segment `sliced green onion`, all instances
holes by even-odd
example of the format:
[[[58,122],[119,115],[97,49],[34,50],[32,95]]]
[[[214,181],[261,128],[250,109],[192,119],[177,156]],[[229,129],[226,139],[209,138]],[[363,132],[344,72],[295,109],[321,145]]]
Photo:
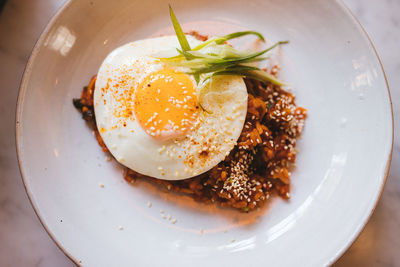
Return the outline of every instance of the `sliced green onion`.
[[[195,74],[193,75],[197,84],[200,82],[200,74]]]
[[[243,65],[239,65],[229,64],[231,65],[227,65],[224,69],[224,71],[238,71],[259,70],[259,68],[251,66]],[[214,67],[203,68],[197,69],[192,72],[188,72],[188,74],[200,74],[209,73],[217,71],[221,71],[221,70],[220,66],[212,66]]]
[[[240,37],[247,35],[255,35],[264,42],[265,42],[265,39],[261,33],[253,31],[244,31],[240,32],[237,32],[229,34],[223,37],[227,40],[228,40]]]
[[[176,34],[179,42],[183,51],[187,51],[191,50],[190,46],[184,33],[173,11],[171,6],[169,4],[169,11],[171,20]]]
[[[244,31],[240,32],[237,32],[226,35],[222,37],[218,37],[213,39],[208,40],[199,45],[192,49],[195,50],[193,51],[199,50],[204,47],[212,43],[221,44],[229,40],[247,35],[255,35],[260,38],[264,43],[265,41],[265,39],[262,34],[254,31]]]
[[[264,42],[266,41],[261,33],[253,31],[245,31],[235,32],[221,37],[217,37],[204,42],[191,49],[187,39],[170,5],[169,7],[170,16],[177,37],[182,49],[177,49],[178,55],[166,58],[159,56],[154,56],[162,61],[176,66],[185,67],[191,69],[187,73],[193,75],[198,84],[201,80],[203,84],[212,77],[218,75],[236,75],[259,80],[263,82],[270,82],[276,85],[281,86],[286,85],[282,81],[254,66],[249,65],[249,63],[258,62],[267,59],[264,54],[281,44],[285,44],[289,41],[281,41],[276,43],[265,50],[254,52],[239,51],[224,43],[229,40],[247,35],[254,35]]]
[[[196,57],[189,53],[183,50],[176,49],[180,55],[181,54],[183,56],[188,60],[195,59]]]
[[[252,78],[258,80],[262,82],[270,82],[273,84],[280,86],[286,86],[287,84],[282,81],[278,79],[274,76],[270,74],[265,71],[261,70],[256,70],[252,71],[249,71],[247,76],[245,77]]]
[[[253,53],[249,53],[248,55],[240,57],[224,59],[219,62],[215,62],[214,64],[223,64],[229,62],[233,62],[240,63],[245,62],[248,60],[250,60],[262,55],[271,50],[280,44],[283,44],[288,42],[286,41],[281,41],[276,43],[270,47],[264,50],[257,52]]]
[[[232,71],[226,70],[228,71],[224,71],[214,72],[213,74],[214,76],[223,75],[240,75],[240,76],[252,79],[258,80],[262,82],[270,82],[274,84],[280,86],[282,86],[287,85],[273,76],[264,71],[260,70],[240,71]]]

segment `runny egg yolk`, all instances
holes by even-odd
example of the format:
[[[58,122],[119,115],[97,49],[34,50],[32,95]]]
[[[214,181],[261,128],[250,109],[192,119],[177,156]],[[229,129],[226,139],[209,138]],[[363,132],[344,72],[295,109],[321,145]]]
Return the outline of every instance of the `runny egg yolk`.
[[[134,108],[135,116],[146,133],[155,138],[165,140],[165,139],[178,138],[184,135],[192,127],[197,115],[198,106],[197,105],[195,88],[191,79],[186,74],[169,69],[164,69],[153,73],[146,77],[140,85],[136,88],[134,98]]]

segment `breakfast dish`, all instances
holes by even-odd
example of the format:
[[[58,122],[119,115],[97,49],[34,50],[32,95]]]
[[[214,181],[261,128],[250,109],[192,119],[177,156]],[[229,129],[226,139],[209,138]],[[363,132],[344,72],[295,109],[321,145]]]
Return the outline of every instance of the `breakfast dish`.
[[[208,188],[195,189],[202,179],[196,177],[180,180],[150,179],[138,174],[133,185],[124,181],[123,174],[126,169],[109,154],[102,152],[88,123],[80,118],[81,114],[71,103],[73,98],[81,97],[82,88],[99,69],[103,60],[114,49],[124,44],[149,37],[174,34],[166,26],[165,1],[134,2],[130,1],[87,1],[69,0],[49,23],[34,48],[21,83],[16,116],[16,143],[19,165],[27,194],[43,226],[58,245],[77,265],[90,266],[172,265],[179,266],[202,266],[211,264],[239,265],[245,258],[248,265],[256,265],[268,258],[268,264],[274,266],[330,266],[350,246],[370,217],[383,189],[389,170],[393,140],[393,126],[390,97],[383,72],[373,47],[355,19],[340,1],[250,1],[245,5],[238,1],[209,1],[206,6],[197,1],[179,1],[178,15],[186,19],[185,32],[196,30],[212,39],[232,32],[246,30],[241,26],[262,31],[269,40],[265,44],[255,35],[227,41],[237,50],[259,51],[279,40],[290,40],[290,44],[271,51],[271,60],[260,62],[260,66],[287,83],[294,89],[297,105],[307,107],[308,113],[301,139],[297,143],[296,167],[290,176],[290,201],[286,202],[276,195],[276,188],[269,191],[272,195],[262,208],[245,213],[246,208],[236,209],[218,197],[213,204],[203,204],[195,199],[207,201]],[[283,93],[281,89],[291,92],[287,87],[265,82],[260,84],[270,92]],[[80,106],[86,118],[95,124],[94,108]],[[261,121],[274,135],[279,133],[264,117]],[[257,94],[248,89],[248,101]],[[172,54],[155,56],[171,58]],[[229,208],[220,208],[220,202]],[[90,87],[97,88],[94,80]],[[272,67],[280,64],[280,70]]]
[[[306,116],[306,109],[296,106],[294,95],[283,89],[284,83],[277,79],[279,67],[274,65],[268,69],[260,69],[254,64],[266,59],[265,54],[277,46],[287,42],[279,42],[263,51],[239,51],[226,42],[232,39],[247,35],[254,35],[264,41],[262,34],[251,31],[233,33],[222,37],[207,37],[194,32],[184,34],[171,8],[170,15],[177,36],[165,36],[131,42],[116,49],[107,56],[97,73],[83,90],[80,98],[72,101],[95,132],[98,142],[106,153],[110,153],[119,163],[126,167],[125,179],[131,183],[140,178],[164,186],[168,190],[189,195],[202,202],[216,202],[222,206],[248,211],[261,207],[274,192],[286,199],[290,197],[290,172],[294,165],[296,157],[296,140],[301,134]]]

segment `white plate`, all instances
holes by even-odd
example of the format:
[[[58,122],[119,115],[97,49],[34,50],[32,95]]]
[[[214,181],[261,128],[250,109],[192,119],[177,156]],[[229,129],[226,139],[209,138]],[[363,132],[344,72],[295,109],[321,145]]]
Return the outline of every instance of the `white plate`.
[[[270,40],[291,40],[290,44],[282,48],[281,59],[284,79],[296,89],[297,103],[307,108],[309,113],[303,138],[299,143],[300,151],[293,176],[292,199],[288,202],[276,198],[262,211],[244,214],[197,203],[186,197],[179,197],[153,190],[146,182],[133,187],[123,180],[120,167],[106,160],[94,137],[72,104],[72,98],[79,96],[81,89],[96,72],[104,57],[115,48],[129,41],[145,38],[170,25],[166,1],[75,1],[68,3],[51,21],[35,47],[26,69],[20,91],[17,115],[17,146],[21,171],[28,194],[37,213],[49,234],[73,261],[88,266],[186,266],[220,265],[319,266],[331,264],[341,255],[356,237],[370,216],[382,190],[390,163],[393,133],[390,97],[380,63],[365,33],[341,2],[312,0],[302,1],[225,0],[175,1],[171,2],[180,20],[187,23],[193,28],[211,26],[215,31],[224,32],[239,26],[262,32]],[[177,224],[172,224],[160,216],[160,208],[177,219]],[[152,208],[147,207],[148,200],[152,202]]]

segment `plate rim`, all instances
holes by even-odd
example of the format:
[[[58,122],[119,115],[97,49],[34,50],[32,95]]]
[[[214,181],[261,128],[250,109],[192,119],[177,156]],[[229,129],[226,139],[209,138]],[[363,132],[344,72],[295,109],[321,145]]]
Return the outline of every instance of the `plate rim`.
[[[75,0],[67,0],[56,12],[47,23],[44,29],[37,40],[33,48],[24,70],[19,88],[15,114],[15,135],[17,158],[20,175],[29,200],[34,211],[41,224],[47,233],[60,250],[73,262],[79,266],[80,261],[64,248],[49,228],[44,220],[41,216],[37,206],[33,198],[33,194],[28,187],[22,159],[22,149],[20,140],[21,136],[21,127],[20,123],[21,115],[23,110],[24,96],[31,74],[32,66],[45,39],[53,26],[61,15]],[[352,21],[361,35],[367,38],[367,42],[372,49],[378,61],[385,82],[390,109],[391,123],[391,139],[390,150],[387,156],[385,169],[383,174],[383,178],[378,192],[375,196],[372,206],[369,211],[364,216],[362,220],[354,230],[353,234],[341,246],[334,255],[326,259],[324,266],[329,266],[335,263],[350,247],[355,241],[365,227],[374,212],[381,197],[389,174],[392,159],[392,155],[394,143],[394,120],[392,99],[386,74],[382,62],[372,41],[369,35],[355,15],[344,2],[343,0],[336,0],[334,1]]]
[[[42,218],[34,200],[33,199],[33,194],[30,190],[27,185],[26,178],[21,157],[22,150],[20,140],[21,136],[20,133],[21,129],[20,122],[23,106],[24,101],[23,96],[27,87],[27,84],[31,74],[33,62],[34,62],[36,58],[41,46],[50,30],[60,16],[71,4],[73,0],[67,0],[62,5],[50,19],[47,23],[43,31],[42,31],[34,45],[24,70],[19,88],[18,96],[16,105],[15,120],[15,135],[17,158],[20,175],[23,183],[24,188],[28,197],[30,203],[39,221],[45,230],[52,240],[63,253],[68,258],[77,265],[80,266],[80,261],[64,248],[47,226],[46,222]]]
[[[360,235],[362,231],[366,226],[375,210],[382,195],[384,188],[386,184],[390,169],[392,158],[393,149],[394,143],[394,120],[392,99],[388,81],[381,59],[369,35],[356,16],[344,2],[343,0],[336,0],[335,2],[340,6],[343,11],[358,26],[357,28],[361,35],[363,35],[367,38],[368,42],[372,49],[377,59],[384,78],[389,100],[391,121],[391,142],[390,151],[387,160],[384,173],[384,177],[380,186],[379,191],[376,195],[369,213],[358,226],[353,233],[346,244],[334,255],[331,258],[327,265],[331,265],[341,258],[346,251],[347,251]]]

